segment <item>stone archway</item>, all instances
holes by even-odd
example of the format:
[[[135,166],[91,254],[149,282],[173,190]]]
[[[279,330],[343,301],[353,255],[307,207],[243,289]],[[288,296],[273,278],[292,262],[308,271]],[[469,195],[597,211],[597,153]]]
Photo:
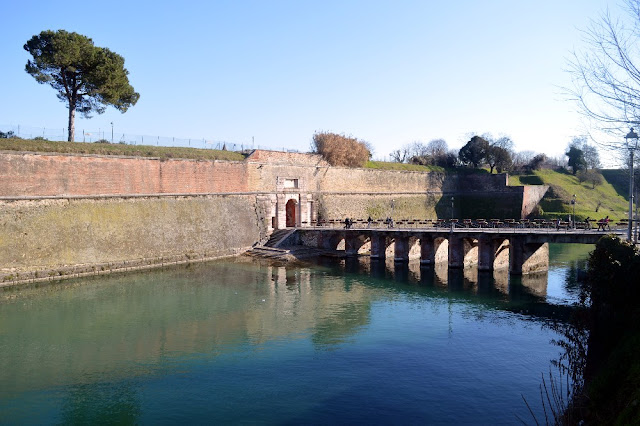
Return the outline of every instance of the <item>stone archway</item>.
[[[289,199],[285,205],[286,219],[286,227],[295,227],[297,224],[297,203],[295,199]]]

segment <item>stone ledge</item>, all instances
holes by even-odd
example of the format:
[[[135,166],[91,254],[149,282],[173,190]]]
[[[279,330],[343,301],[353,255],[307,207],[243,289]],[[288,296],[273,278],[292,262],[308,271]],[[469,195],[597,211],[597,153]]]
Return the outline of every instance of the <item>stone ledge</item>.
[[[145,270],[174,265],[202,262],[237,256],[247,252],[252,247],[245,247],[238,249],[223,250],[215,252],[195,253],[191,252],[182,254],[158,257],[127,260],[94,264],[89,264],[53,267],[53,268],[19,271],[8,270],[0,271],[0,288],[33,283],[77,278],[123,272]]]

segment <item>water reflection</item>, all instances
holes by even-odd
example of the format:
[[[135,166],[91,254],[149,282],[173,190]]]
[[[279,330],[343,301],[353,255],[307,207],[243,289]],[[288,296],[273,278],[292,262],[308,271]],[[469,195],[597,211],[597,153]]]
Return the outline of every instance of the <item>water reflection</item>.
[[[148,422],[140,414],[148,410],[150,387],[170,395],[178,386],[182,394],[192,388],[211,393],[213,389],[223,389],[206,401],[223,400],[245,391],[254,385],[248,371],[277,389],[265,385],[267,390],[280,395],[295,387],[304,375],[314,375],[308,386],[314,391],[353,379],[377,377],[387,389],[404,382],[416,387],[395,391],[420,396],[427,382],[443,388],[474,378],[470,383],[496,380],[494,376],[504,374],[504,384],[512,381],[514,365],[494,367],[490,377],[478,378],[476,362],[490,363],[497,357],[519,359],[512,351],[543,346],[550,338],[537,330],[527,330],[528,336],[513,335],[510,327],[505,327],[497,320],[516,312],[518,320],[535,321],[562,320],[562,307],[547,301],[546,274],[513,278],[504,271],[483,274],[470,269],[449,270],[444,264],[425,269],[418,263],[369,262],[366,258],[322,259],[307,265],[282,265],[245,259],[171,268],[165,270],[80,280],[0,291],[0,416],[14,423],[35,422],[30,406],[49,407],[62,423],[103,423],[107,418],[121,423]],[[350,395],[376,391],[370,382],[359,382],[350,391],[339,389],[324,400],[333,401],[343,391]],[[279,380],[289,380],[287,387],[277,388],[263,375],[276,374]],[[203,366],[212,370],[193,379],[177,382]],[[502,344],[497,347],[488,338],[472,339],[486,332]],[[334,371],[341,371],[328,385],[323,381]],[[461,373],[465,361],[474,367]],[[305,404],[314,405],[316,398],[311,397]],[[201,401],[199,394],[186,401]],[[415,402],[410,409],[426,405]],[[429,363],[421,363],[428,352]],[[290,399],[305,395],[298,391]],[[331,358],[337,353],[347,358]],[[473,360],[463,358],[473,352]],[[489,317],[494,324],[484,324]]]
[[[338,265],[344,274],[364,274],[379,279],[391,279],[397,283],[410,284],[417,284],[449,290],[455,292],[471,292],[475,294],[490,295],[503,295],[513,300],[526,298],[544,302],[547,296],[548,273],[544,271],[520,276],[511,276],[506,269],[502,269],[490,272],[478,272],[477,268],[470,267],[457,269],[449,268],[446,263],[439,263],[434,266],[421,265],[419,260],[413,260],[407,263],[398,263],[391,260],[369,260],[367,256],[343,258]],[[326,267],[332,263],[324,262]],[[565,278],[571,280],[572,276]]]
[[[135,384],[126,381],[119,383],[91,383],[72,387],[64,397],[61,410],[62,423],[67,424],[138,424],[142,409],[141,395]]]

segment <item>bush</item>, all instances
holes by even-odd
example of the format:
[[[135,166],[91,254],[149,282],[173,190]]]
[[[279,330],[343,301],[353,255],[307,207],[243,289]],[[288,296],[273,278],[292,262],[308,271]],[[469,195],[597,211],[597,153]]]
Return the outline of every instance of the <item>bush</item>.
[[[370,153],[365,142],[359,140],[355,138],[328,132],[317,132],[313,135],[312,146],[312,150],[317,153],[321,154],[329,164],[335,166],[358,167],[363,167],[369,159]]]
[[[14,132],[12,131],[4,132],[0,131],[0,138],[6,139],[9,138],[14,138],[15,136]]]
[[[529,163],[525,166],[525,170],[529,171],[529,172],[541,169],[545,162],[547,162],[547,157],[543,154],[539,154],[535,156],[534,156]]]

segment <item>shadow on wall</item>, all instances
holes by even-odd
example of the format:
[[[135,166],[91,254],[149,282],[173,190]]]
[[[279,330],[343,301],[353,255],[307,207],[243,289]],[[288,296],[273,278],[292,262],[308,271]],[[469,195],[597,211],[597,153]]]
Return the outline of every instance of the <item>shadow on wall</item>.
[[[521,192],[514,188],[514,191],[496,190],[492,181],[489,187],[481,187],[482,182],[478,182],[472,175],[463,177],[459,180],[454,176],[447,175],[443,182],[443,188],[457,188],[456,192],[445,192],[435,205],[435,210],[438,218],[447,219],[453,218],[462,219],[476,219],[480,218],[491,219],[520,218],[523,200]],[[500,176],[494,174],[496,180],[495,184],[499,183]]]

